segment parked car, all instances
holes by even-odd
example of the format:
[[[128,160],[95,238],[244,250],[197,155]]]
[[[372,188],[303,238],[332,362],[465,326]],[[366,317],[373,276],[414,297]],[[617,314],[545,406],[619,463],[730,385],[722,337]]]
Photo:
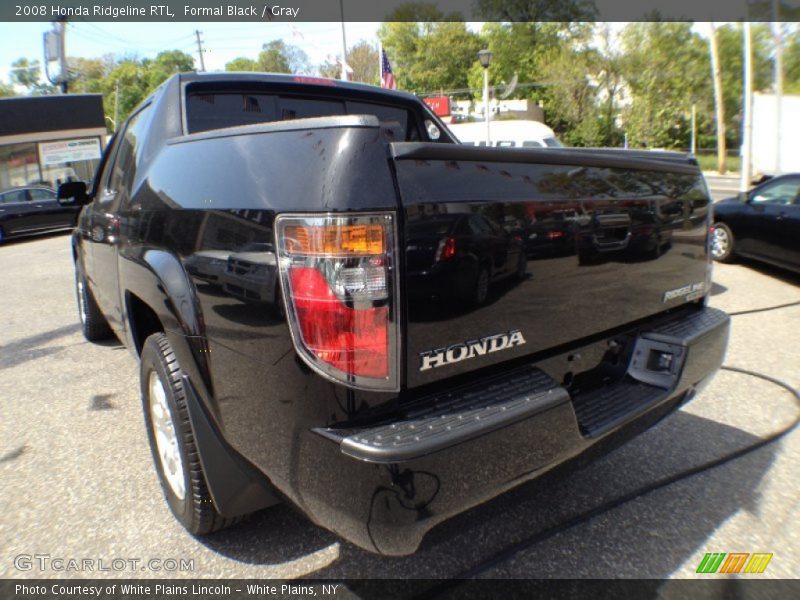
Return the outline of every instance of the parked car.
[[[116,333],[137,358],[147,434],[164,497],[177,519],[193,534],[207,534],[282,500],[293,504],[315,522],[367,550],[396,556],[413,552],[431,527],[591,449],[602,450],[650,427],[700,391],[722,363],[729,331],[728,316],[705,305],[711,282],[707,239],[711,201],[693,157],[629,154],[624,151],[480,148],[458,144],[428,107],[414,95],[345,82],[286,75],[227,73],[173,75],[130,114],[105,152],[92,190],[75,183],[60,186],[62,202],[84,205],[72,239],[80,323],[89,341]],[[567,256],[535,261],[535,271],[492,301],[418,319],[430,296],[413,293],[419,273],[446,256],[464,268],[428,281],[433,287],[471,290],[481,300],[476,273],[520,275],[524,261],[524,242],[513,234],[546,202],[549,210],[580,211],[580,219],[625,203],[657,211],[668,202],[682,209],[662,213],[675,250],[642,264],[619,263],[612,269],[586,269]],[[268,310],[202,284],[206,278],[186,267],[192,256],[210,249],[230,251],[228,265],[277,269],[277,281],[239,287],[263,297],[277,283],[284,310]],[[263,244],[255,261],[242,243]]]
[[[558,147],[563,146],[552,129],[543,123],[529,120],[492,120],[490,124],[491,146],[502,148],[535,148]],[[448,126],[451,132],[464,144],[486,146],[486,125],[484,120],[479,122],[455,123]]]
[[[7,189],[0,193],[0,242],[8,238],[31,235],[51,231],[74,228],[80,207],[70,206],[63,206],[57,201],[55,189],[44,186],[26,186]]]
[[[195,252],[188,256],[184,262],[188,273],[197,277],[212,285],[221,285],[221,280],[227,266],[230,251],[218,250],[204,250]]]
[[[714,205],[714,221],[712,239],[712,256],[720,262],[732,262],[739,256],[750,258],[795,271],[800,271],[800,205],[800,174],[789,174],[769,179],[751,190],[721,201]]]
[[[520,279],[525,276],[527,263],[521,238],[508,233],[497,223],[481,214],[463,214],[455,213],[414,219],[407,224],[406,260],[408,293],[429,298],[441,298],[480,305],[485,302],[492,283],[512,276]]]
[[[269,243],[251,243],[243,246],[235,253],[231,253],[227,260],[224,273],[222,277],[224,290],[230,294],[246,302],[261,304],[270,304],[277,308],[280,304],[280,289],[278,283],[278,275],[277,262],[273,244]]]

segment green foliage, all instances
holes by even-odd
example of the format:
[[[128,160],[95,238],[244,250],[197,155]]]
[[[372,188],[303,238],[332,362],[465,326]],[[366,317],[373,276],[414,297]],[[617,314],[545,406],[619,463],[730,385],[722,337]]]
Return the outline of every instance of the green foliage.
[[[624,59],[622,65],[625,80],[630,92],[631,102],[623,113],[624,128],[633,147],[652,147],[675,148],[688,146],[690,113],[693,100],[697,105],[701,115],[708,115],[712,109],[711,70],[707,44],[693,31],[689,23],[644,22],[628,24],[623,34]]]
[[[10,77],[11,83],[21,86],[27,89],[27,94],[36,96],[49,94],[54,92],[55,88],[51,85],[40,81],[41,75],[41,69],[39,61],[35,60],[29,60],[23,57],[18,59],[12,63]]]
[[[374,85],[379,85],[380,80],[379,67],[379,59],[377,50],[365,40],[361,40],[347,51],[347,64],[352,70],[350,81],[359,82]],[[333,62],[327,62],[319,67],[319,72],[321,76],[334,79],[340,78],[341,74],[341,66],[338,60]]]
[[[12,97],[17,95],[14,89],[13,85],[7,84],[0,81],[0,98],[5,97]]]
[[[276,39],[264,44],[257,60],[258,70],[260,71],[276,73],[308,73],[309,69],[308,60],[306,55],[300,48],[286,43],[279,39]]]
[[[255,60],[245,57],[238,57],[225,64],[225,70],[231,72],[250,72],[258,70],[258,64]]]
[[[797,29],[785,38],[785,44],[783,56],[784,72],[784,92],[794,94],[800,94],[800,29]]]
[[[479,36],[469,31],[464,22],[452,20],[457,16],[449,15],[450,20],[423,23],[409,22],[385,22],[378,31],[378,36],[390,61],[400,89],[422,92],[434,92],[440,89],[455,89],[468,87],[468,72],[477,61],[477,52],[482,47]],[[417,12],[429,12],[434,10],[427,5],[416,5]]]

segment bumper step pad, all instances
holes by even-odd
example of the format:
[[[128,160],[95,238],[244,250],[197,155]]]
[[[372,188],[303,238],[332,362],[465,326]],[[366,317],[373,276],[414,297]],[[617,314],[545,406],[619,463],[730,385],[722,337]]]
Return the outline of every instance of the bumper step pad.
[[[669,395],[667,390],[626,378],[626,379],[613,385],[576,396],[573,401],[573,405],[582,435],[589,437],[596,437],[612,429],[618,424],[629,419],[638,412],[643,412]]]
[[[405,410],[401,419],[396,416],[394,422],[356,430],[328,429],[314,431],[327,437],[338,440],[343,453],[365,461],[382,463],[404,461],[420,457],[516,422],[569,400],[568,393],[546,374],[535,368],[527,367],[519,371],[476,386],[464,387],[421,399]]]

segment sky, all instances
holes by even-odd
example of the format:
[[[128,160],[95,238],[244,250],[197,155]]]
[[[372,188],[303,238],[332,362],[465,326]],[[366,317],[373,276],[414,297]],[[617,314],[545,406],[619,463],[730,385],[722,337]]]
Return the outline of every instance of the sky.
[[[203,41],[206,71],[224,70],[225,63],[238,56],[256,58],[263,44],[277,38],[299,47],[306,53],[312,67],[321,64],[341,53],[342,31],[340,23],[333,22],[257,23],[215,22],[187,23],[88,22],[79,20],[68,24],[66,43],[67,55],[92,58],[112,53],[118,56],[135,55],[142,57],[154,57],[159,51],[177,49],[192,55],[199,68],[195,30],[199,30]],[[11,62],[21,57],[43,61],[43,33],[51,28],[51,23],[17,23],[1,22],[0,30],[0,80],[8,82]],[[347,22],[345,28],[348,48],[362,39],[377,45],[376,33],[380,23]]]

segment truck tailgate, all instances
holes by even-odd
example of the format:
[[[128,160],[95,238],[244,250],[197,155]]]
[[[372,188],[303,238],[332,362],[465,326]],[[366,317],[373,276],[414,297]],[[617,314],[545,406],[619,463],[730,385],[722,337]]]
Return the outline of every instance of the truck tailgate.
[[[401,196],[402,285],[406,309],[406,386],[415,387],[588,338],[703,297],[709,287],[707,241],[710,200],[699,168],[682,155],[650,155],[609,151],[493,149],[443,144],[397,143],[390,145]]]

